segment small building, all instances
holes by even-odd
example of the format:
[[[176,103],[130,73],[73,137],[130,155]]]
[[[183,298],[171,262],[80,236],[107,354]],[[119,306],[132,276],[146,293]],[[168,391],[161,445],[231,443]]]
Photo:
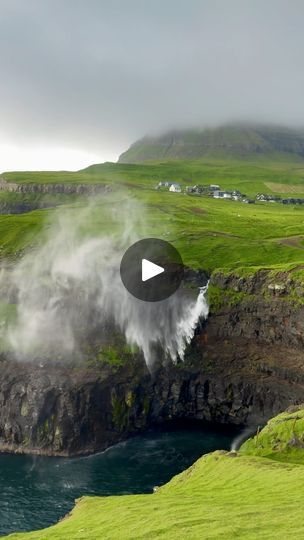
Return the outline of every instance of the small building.
[[[213,197],[216,198],[227,199],[231,199],[232,197],[232,192],[230,191],[223,191],[215,190],[213,193]]]
[[[170,193],[171,192],[180,193],[182,192],[181,186],[180,185],[176,183],[172,183],[169,188]]]
[[[257,194],[256,196],[256,200],[262,201],[265,202],[273,202],[271,203],[277,202],[281,202],[281,198],[278,196],[267,194]]]
[[[187,193],[204,194],[209,194],[210,192],[210,187],[205,185],[196,185],[192,186],[188,186],[186,187],[186,191]]]
[[[289,198],[285,199],[282,199],[281,203],[282,202],[284,204],[304,204],[304,199],[298,198]]]
[[[206,191],[206,187],[202,185],[197,185],[193,186],[193,189],[195,193],[200,194]]]
[[[162,188],[167,188],[171,186],[171,182],[165,181],[160,181],[155,188],[156,189],[158,190]]]
[[[243,203],[248,204],[255,204],[255,200],[254,199],[244,198],[242,201]]]
[[[160,181],[157,185],[155,189],[168,188],[170,188],[174,183],[175,182],[167,181]],[[177,185],[179,184],[174,184]]]
[[[232,191],[232,199],[236,201],[238,201],[242,200],[243,197],[247,197],[244,195],[242,195],[240,191],[236,190]]]

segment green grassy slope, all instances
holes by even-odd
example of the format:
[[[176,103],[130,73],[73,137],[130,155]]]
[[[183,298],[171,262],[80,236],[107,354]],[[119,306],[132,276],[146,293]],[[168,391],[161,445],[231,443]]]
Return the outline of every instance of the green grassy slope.
[[[278,160],[292,157],[299,160],[303,160],[304,154],[304,131],[275,126],[237,124],[223,126],[214,128],[173,131],[159,136],[143,138],[131,145],[129,149],[120,156],[119,161],[123,163],[133,163],[152,160],[187,159],[217,158],[224,159],[247,159],[262,160],[266,158],[270,158]]]
[[[116,539],[127,540],[153,538],[171,540],[188,538],[195,539],[267,539],[304,538],[304,526],[302,518],[304,508],[303,493],[304,473],[304,449],[299,445],[297,457],[286,451],[285,445],[296,428],[297,437],[304,438],[304,410],[302,406],[273,418],[258,436],[258,445],[256,437],[243,444],[239,453],[218,451],[204,456],[188,469],[157,490],[155,494],[106,497],[85,497],[79,500],[70,516],[54,526],[42,531],[9,535],[10,540],[59,540],[68,538],[70,540]],[[275,449],[275,454],[263,454],[276,460],[261,457],[262,440],[264,449],[273,450],[273,440],[280,441],[280,447]],[[295,418],[298,423],[295,429]]]
[[[154,494],[107,497],[85,497],[78,502],[70,517],[50,528],[26,534],[14,534],[7,537],[13,540],[81,540],[100,539],[127,540],[155,538],[173,540],[188,538],[192,540],[245,538],[255,540],[259,538],[267,539],[304,538],[304,526],[302,518],[304,507],[302,492],[304,480],[304,467],[271,461],[263,458],[247,456],[238,456],[220,451],[202,457],[192,467],[173,479]]]
[[[184,160],[134,164],[108,163],[91,166],[78,172],[3,172],[0,176],[9,182],[26,183],[58,183],[93,184],[97,183],[124,186],[130,189],[151,189],[160,181],[168,180],[178,182],[185,186],[189,185],[219,183],[223,189],[238,189],[245,192],[249,196],[253,196],[259,192],[281,194],[281,192],[267,186],[268,183],[303,186],[299,196],[304,194],[304,162],[288,161],[266,161],[261,164],[255,161],[247,162],[209,159],[202,161],[190,161]],[[286,191],[286,196],[293,196],[294,192],[291,186],[291,192]]]
[[[155,185],[161,180],[177,180],[184,186],[199,183],[218,183],[225,189],[237,188],[252,197],[258,192],[276,193],[276,186],[287,188],[283,196],[294,196],[295,185],[299,191],[296,196],[304,196],[304,166],[296,163],[266,163],[262,166],[247,163],[214,161],[207,163],[180,162],[137,165],[111,164],[96,165],[77,173],[4,173],[6,179],[18,182],[58,183],[62,182],[85,183],[104,183],[112,186],[115,193],[108,196],[101,196],[98,203],[101,214],[108,205],[116,204],[123,199],[130,198],[136,200],[142,208],[142,219],[146,226],[139,231],[142,236],[158,236],[173,242],[180,251],[186,264],[211,270],[220,267],[227,268],[300,264],[304,262],[304,208],[300,206],[285,206],[281,204],[262,203],[251,206],[237,202],[214,200],[207,197],[184,195],[155,190]],[[44,221],[53,215],[54,210],[33,212],[23,216],[1,216],[0,227],[2,243],[2,256],[15,254],[34,240]],[[56,201],[66,205],[68,195],[58,196]],[[102,228],[96,225],[96,232],[103,232]],[[84,205],[83,199],[79,199],[78,205]]]
[[[92,180],[91,176],[86,177],[85,173],[64,171],[27,171],[21,172],[5,172],[0,175],[0,177],[8,182],[16,182],[25,184],[32,183],[37,183],[46,184],[50,183],[54,184],[61,183],[77,183],[82,184],[87,182],[87,180],[90,184]],[[102,177],[98,180],[102,183]]]
[[[247,440],[242,446],[240,450],[242,454],[259,456],[292,463],[299,463],[304,465],[304,410],[301,405],[300,407],[292,407],[287,411],[268,421],[267,425],[254,437]]]
[[[302,264],[304,260],[304,208],[267,205],[262,204],[253,206],[233,202],[191,197],[177,194],[153,192],[137,194],[135,200],[141,203],[143,226],[138,217],[138,229],[141,237],[156,236],[172,242],[180,251],[185,264],[194,268],[204,268],[211,271],[217,268],[236,268],[242,266],[254,267],[259,266],[267,267]],[[54,210],[43,210],[20,215],[6,215],[0,216],[1,243],[0,250],[1,257],[16,256],[27,247],[39,242],[39,232],[54,214]],[[107,203],[119,212],[122,196],[111,197],[96,202],[96,222],[90,224],[90,230],[94,235],[103,234],[113,230],[110,221],[106,221]],[[79,203],[65,208],[77,213],[85,204]]]

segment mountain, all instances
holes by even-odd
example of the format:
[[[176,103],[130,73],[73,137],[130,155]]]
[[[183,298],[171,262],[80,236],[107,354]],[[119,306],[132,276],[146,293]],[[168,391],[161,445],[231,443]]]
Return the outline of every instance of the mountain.
[[[260,158],[304,160],[304,131],[285,127],[258,125],[240,125],[235,124],[201,130],[180,130],[153,137],[147,136],[137,141],[125,152],[119,158],[119,163],[132,163],[155,160],[157,161],[179,159],[193,160],[205,158],[230,159],[241,159],[248,160]]]

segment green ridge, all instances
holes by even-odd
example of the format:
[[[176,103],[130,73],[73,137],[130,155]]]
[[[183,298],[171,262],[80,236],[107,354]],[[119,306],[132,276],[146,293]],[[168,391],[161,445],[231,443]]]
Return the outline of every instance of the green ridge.
[[[212,128],[174,131],[153,137],[148,136],[135,142],[129,149],[120,156],[119,161],[123,163],[133,163],[152,160],[201,159],[211,158],[224,159],[247,159],[261,160],[269,158],[277,160],[289,158],[301,161],[304,156],[304,131],[277,126],[235,124]]]

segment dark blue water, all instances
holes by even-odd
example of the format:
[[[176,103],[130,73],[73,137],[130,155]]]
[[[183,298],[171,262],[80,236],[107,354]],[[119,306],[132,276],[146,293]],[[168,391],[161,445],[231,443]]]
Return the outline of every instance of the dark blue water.
[[[233,435],[205,429],[172,430],[164,432],[154,431],[119,444],[100,454],[88,457],[71,459],[5,455],[0,455],[0,534],[41,528],[53,524],[73,507],[75,499],[85,494],[108,495],[119,494],[148,493],[152,491],[154,486],[164,484],[174,475],[185,469],[203,454],[216,449],[229,449]]]

